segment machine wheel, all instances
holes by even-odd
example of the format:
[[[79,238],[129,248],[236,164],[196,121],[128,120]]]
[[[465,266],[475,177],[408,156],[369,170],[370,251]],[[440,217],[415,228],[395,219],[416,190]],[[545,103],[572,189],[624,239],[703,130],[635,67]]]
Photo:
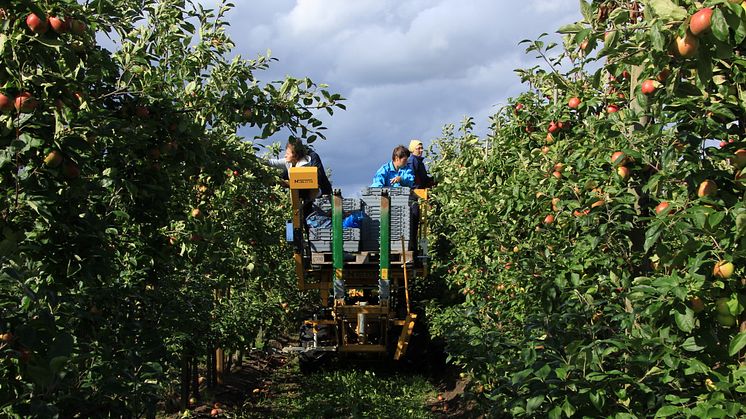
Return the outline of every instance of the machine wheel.
[[[305,374],[313,372],[317,370],[321,367],[332,357],[333,353],[325,351],[310,351],[306,352],[301,352],[299,356],[299,361],[300,371]],[[300,328],[300,343],[303,348],[308,348],[313,347],[314,338],[313,333],[313,326],[305,324]],[[334,337],[332,328],[328,325],[319,325],[317,335],[319,344],[327,346]]]

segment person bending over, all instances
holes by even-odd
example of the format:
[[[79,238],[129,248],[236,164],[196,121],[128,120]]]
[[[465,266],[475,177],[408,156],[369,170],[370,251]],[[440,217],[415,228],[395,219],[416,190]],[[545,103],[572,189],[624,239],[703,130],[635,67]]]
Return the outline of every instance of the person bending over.
[[[287,143],[284,158],[274,159],[269,159],[268,164],[273,167],[283,169],[282,177],[285,181],[289,179],[289,169],[292,167],[317,167],[318,171],[318,177],[319,189],[311,191],[302,190],[300,195],[303,202],[303,209],[304,217],[308,217],[312,211],[312,204],[314,199],[321,195],[332,195],[332,186],[327,176],[320,158],[317,153],[306,146],[299,141],[291,141]]]

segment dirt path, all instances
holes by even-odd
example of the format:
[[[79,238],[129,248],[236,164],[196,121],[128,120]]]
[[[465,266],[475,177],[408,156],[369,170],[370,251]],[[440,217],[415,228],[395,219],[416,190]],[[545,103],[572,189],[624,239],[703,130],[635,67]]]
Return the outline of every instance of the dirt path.
[[[432,368],[442,373],[435,378],[430,371],[423,371],[421,367],[377,361],[373,362],[356,360],[344,363],[338,360],[312,374],[301,374],[296,357],[271,350],[252,352],[240,367],[235,369],[226,377],[225,384],[204,395],[205,402],[191,410],[191,417],[210,417],[215,408],[220,409],[219,417],[249,418],[304,418],[387,417],[407,418],[474,417],[471,407],[464,399],[465,382],[460,379],[457,372],[444,369]]]

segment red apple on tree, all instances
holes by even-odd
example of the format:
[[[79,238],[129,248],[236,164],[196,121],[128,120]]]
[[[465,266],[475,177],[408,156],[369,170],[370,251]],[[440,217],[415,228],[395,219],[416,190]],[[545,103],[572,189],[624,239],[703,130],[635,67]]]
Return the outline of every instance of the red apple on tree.
[[[581,102],[579,98],[577,97],[571,97],[568,102],[568,106],[573,109],[577,109],[579,106]]]
[[[626,181],[630,176],[630,169],[625,166],[619,166],[617,169],[617,173],[620,178],[624,181]]]
[[[735,179],[737,183],[737,186],[741,187],[746,186],[746,173],[741,173],[744,171],[743,170],[737,170],[735,175]]]
[[[612,30],[610,31],[606,31],[604,34],[604,43],[608,44],[610,42],[611,38],[615,33],[616,32]]]
[[[29,112],[35,109],[37,105],[36,99],[28,92],[21,92],[15,99],[15,107],[18,112]]]
[[[717,185],[714,181],[710,180],[706,180],[701,182],[698,188],[697,194],[699,197],[712,196],[716,194],[718,189]]]
[[[69,31],[69,23],[63,18],[58,17],[54,16],[50,16],[48,19],[50,25],[54,31],[60,34],[64,33]]]
[[[69,25],[70,29],[73,34],[79,35],[83,34],[86,30],[86,24],[83,22],[77,19],[72,19],[69,23]]]
[[[613,165],[625,165],[628,163],[628,159],[625,153],[621,151],[617,151],[612,154],[610,160]]]
[[[609,104],[606,109],[607,111],[607,113],[615,113],[619,111],[619,107],[615,104]]]
[[[43,34],[47,32],[48,26],[46,18],[43,19],[31,12],[26,18],[26,23],[29,28],[33,33],[38,34]]]
[[[735,168],[740,169],[741,169],[746,166],[746,149],[739,149],[734,153],[734,157],[731,158],[731,163]]]
[[[62,163],[63,159],[62,153],[56,150],[53,150],[46,156],[44,160],[44,164],[49,167],[55,168],[57,167]]]
[[[667,201],[662,201],[662,202],[658,204],[655,208],[655,211],[657,215],[659,215],[665,212],[669,209],[670,205]]]
[[[555,219],[554,215],[550,214],[546,216],[543,222],[544,222],[544,224],[548,225],[552,224],[555,220]]]
[[[699,40],[689,31],[687,31],[684,37],[677,37],[675,41],[676,50],[681,57],[686,58],[690,58],[694,56],[697,52],[699,47]]]
[[[713,8],[703,8],[696,12],[691,18],[689,28],[690,32],[694,35],[698,35],[710,29],[711,25],[711,17],[713,12]]]
[[[690,298],[690,302],[692,307],[692,310],[696,313],[702,312],[705,309],[704,302],[699,296],[694,296]]]
[[[641,85],[641,92],[646,95],[648,95],[654,93],[656,89],[655,81],[651,79],[646,79],[648,80],[643,81]]]
[[[14,107],[13,99],[12,99],[8,96],[2,93],[0,93],[0,112],[6,112],[12,110]]]
[[[734,266],[731,262],[720,260],[715,265],[713,269],[713,276],[722,279],[727,279],[731,277],[734,271]]]

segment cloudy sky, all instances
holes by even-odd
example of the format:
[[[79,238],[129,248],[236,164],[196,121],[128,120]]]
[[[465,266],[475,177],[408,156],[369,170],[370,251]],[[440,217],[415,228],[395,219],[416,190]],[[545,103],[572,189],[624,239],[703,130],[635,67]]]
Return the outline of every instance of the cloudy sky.
[[[347,196],[356,196],[362,187],[369,184],[375,171],[390,158],[392,149],[399,144],[407,145],[412,138],[421,138],[427,147],[431,140],[438,137],[445,123],[459,123],[466,115],[475,117],[478,134],[486,131],[489,116],[510,97],[525,90],[513,70],[534,65],[534,57],[524,54],[525,47],[517,44],[523,39],[535,39],[543,32],[553,34],[559,26],[580,20],[578,0],[464,0],[239,0],[227,16],[231,24],[230,35],[238,47],[236,52],[247,59],[270,50],[279,61],[273,63],[269,70],[255,75],[265,82],[282,79],[286,75],[309,77],[316,82],[328,84],[331,90],[346,98],[346,110],[324,119],[327,127],[327,140],[314,143],[326,167],[332,171],[332,182]],[[276,139],[284,143],[286,136]]]

